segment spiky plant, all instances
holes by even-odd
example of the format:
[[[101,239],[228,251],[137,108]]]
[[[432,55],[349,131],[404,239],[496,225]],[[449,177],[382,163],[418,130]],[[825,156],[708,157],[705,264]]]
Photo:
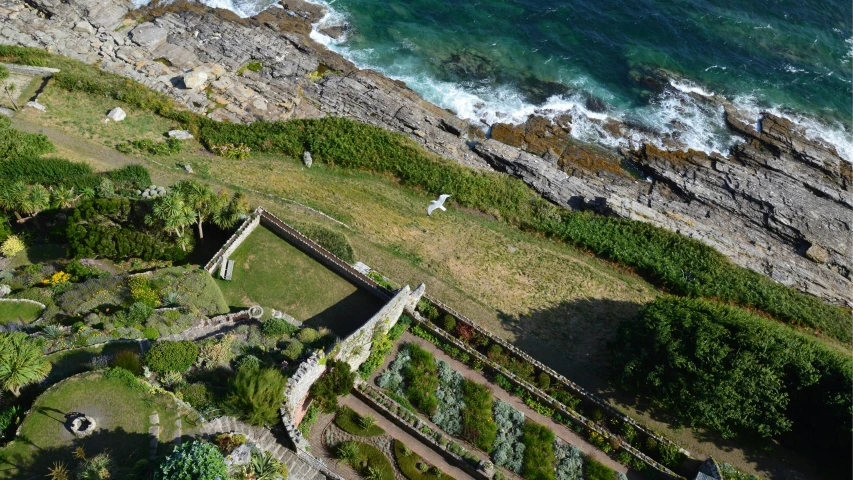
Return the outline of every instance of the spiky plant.
[[[272,480],[280,478],[279,467],[279,462],[270,455],[269,451],[265,454],[261,455],[252,455],[251,466],[252,471],[256,480]]]
[[[43,355],[44,353],[42,347],[23,332],[0,333],[0,382],[4,388],[12,392],[16,397],[20,395],[20,389],[29,384],[38,382],[44,379],[51,370],[51,364]]]
[[[54,462],[53,466],[49,470],[48,477],[52,480],[69,480],[69,471],[63,462]]]
[[[340,445],[337,450],[337,457],[345,462],[350,463],[355,461],[359,455],[359,450],[358,446],[355,442],[349,441]]]

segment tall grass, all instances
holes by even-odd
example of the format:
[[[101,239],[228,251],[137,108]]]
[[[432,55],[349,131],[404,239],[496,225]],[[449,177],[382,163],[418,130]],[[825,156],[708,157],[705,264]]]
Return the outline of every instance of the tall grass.
[[[180,108],[171,99],[136,82],[70,59],[51,55],[41,50],[0,45],[0,61],[53,66],[63,69],[53,80],[63,89],[109,97],[152,112],[180,123],[195,134],[206,147],[231,143],[248,145],[253,151],[272,152],[297,157],[308,149],[317,160],[341,167],[394,175],[402,184],[434,194],[451,193],[453,200],[463,206],[487,212],[521,228],[538,232],[577,246],[630,268],[674,294],[716,299],[763,312],[781,321],[811,329],[815,332],[848,343],[853,341],[853,324],[849,312],[773,281],[765,276],[735,265],[716,250],[697,241],[646,223],[565,210],[547,202],[520,180],[495,173],[474,171],[431,154],[403,135],[343,118],[329,118],[275,122],[257,122],[247,125],[220,123]]]

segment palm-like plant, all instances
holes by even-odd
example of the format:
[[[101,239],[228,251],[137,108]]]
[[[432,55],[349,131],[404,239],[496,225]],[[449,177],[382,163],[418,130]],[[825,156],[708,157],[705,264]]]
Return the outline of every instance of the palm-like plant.
[[[20,205],[27,192],[27,185],[23,182],[19,181],[14,183],[5,183],[0,186],[0,207],[5,211],[14,211],[19,218],[21,217],[17,214]]]
[[[222,197],[215,195],[208,185],[189,180],[178,183],[173,187],[183,198],[187,206],[195,212],[195,218],[198,226],[199,238],[203,238],[203,230],[202,223],[210,218],[213,213],[221,210],[223,206],[220,202]]]
[[[154,225],[159,224],[163,226],[164,230],[177,236],[180,245],[185,252],[190,239],[184,237],[184,228],[194,222],[195,218],[195,213],[185,202],[181,195],[176,192],[172,192],[162,197],[154,204],[151,215],[147,216],[145,220],[148,225]]]
[[[31,218],[50,206],[50,192],[42,185],[36,184],[31,186],[23,197],[19,205],[20,212],[27,215]]]
[[[90,187],[87,187],[83,188],[80,195],[83,199],[90,200],[95,198],[96,194],[96,192],[94,188]]]
[[[253,455],[251,461],[251,468],[254,474],[255,480],[273,480],[281,477],[280,473],[279,462],[273,458],[271,454],[268,451],[266,454],[260,455]]]
[[[0,333],[0,383],[16,397],[20,395],[20,389],[29,384],[43,380],[51,370],[51,364],[43,355],[43,349],[24,332]]]
[[[52,204],[58,208],[65,209],[73,207],[79,197],[75,196],[74,187],[66,188],[59,186],[52,189]]]
[[[347,441],[340,445],[337,450],[337,454],[340,459],[348,463],[352,463],[359,455],[359,450],[358,446],[355,442],[351,441]]]
[[[219,208],[212,213],[212,220],[214,224],[221,228],[226,229],[233,227],[240,219],[244,215],[248,213],[249,208],[248,201],[243,193],[237,192],[228,201],[228,194],[223,192],[219,196]]]
[[[53,466],[49,470],[48,477],[52,480],[69,480],[70,473],[68,469],[63,462],[54,462]]]

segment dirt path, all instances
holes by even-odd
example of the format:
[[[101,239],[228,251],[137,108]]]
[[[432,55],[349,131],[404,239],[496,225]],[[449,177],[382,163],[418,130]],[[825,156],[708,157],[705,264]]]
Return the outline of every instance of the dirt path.
[[[492,385],[490,381],[481,373],[450,357],[433,344],[406,332],[398,345],[408,342],[416,344],[433,354],[436,359],[448,362],[454,370],[462,374],[464,378],[483,384],[490,385],[494,397],[507,403],[524,414],[529,419],[552,430],[559,438],[581,450],[584,454],[595,459],[613,469],[619,472],[626,473],[631,480],[642,480],[642,476],[615,461],[589,443],[568,427],[555,421],[551,418],[541,414],[528,407],[522,400],[500,388]]]
[[[473,477],[458,467],[451,465],[440,455],[431,448],[425,445],[392,422],[385,417],[379,414],[369,406],[354,396],[349,395],[341,399],[342,404],[348,406],[360,415],[368,414],[376,418],[378,426],[385,430],[387,434],[396,439],[401,441],[431,465],[436,466],[455,479],[460,480],[473,480]]]

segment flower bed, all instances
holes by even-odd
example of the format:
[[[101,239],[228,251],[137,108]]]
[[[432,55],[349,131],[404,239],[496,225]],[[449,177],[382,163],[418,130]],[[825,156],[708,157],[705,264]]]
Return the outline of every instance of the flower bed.
[[[364,417],[360,416],[350,408],[346,406],[342,406],[336,414],[334,421],[335,425],[348,433],[359,436],[372,437],[384,434],[385,432],[382,428],[365,419],[371,417]]]
[[[412,480],[452,480],[454,478],[442,472],[438,467],[427,465],[420,456],[413,452],[400,441],[395,439],[393,443],[394,454],[396,462],[400,470],[407,479]]]
[[[622,463],[641,472],[653,469],[671,478],[682,478],[667,467],[678,468],[685,456],[677,445],[649,430],[503,340],[494,336],[469,320],[436,301],[425,297],[418,305],[418,310],[425,316],[415,315],[415,323],[410,330],[414,334],[436,345],[451,356],[477,370],[487,368],[487,373],[498,386],[524,400],[525,404],[540,413],[572,427],[579,433],[585,433],[593,444]],[[668,460],[668,466],[663,465],[658,460]]]

